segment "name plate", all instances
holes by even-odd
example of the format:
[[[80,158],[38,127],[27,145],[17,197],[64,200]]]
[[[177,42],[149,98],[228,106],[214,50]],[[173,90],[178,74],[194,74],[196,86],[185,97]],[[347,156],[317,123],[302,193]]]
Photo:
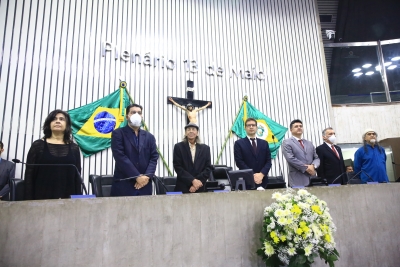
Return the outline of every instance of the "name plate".
[[[367,182],[367,184],[378,184],[378,182]]]
[[[166,192],[166,195],[180,195],[184,193],[181,192]]]
[[[71,197],[70,195],[71,199],[83,199],[92,198],[96,198],[96,196],[94,195],[71,195]]]
[[[212,192],[216,193],[220,193],[231,192],[228,190],[215,190]]]
[[[336,187],[341,186],[341,184],[330,184],[327,186]]]

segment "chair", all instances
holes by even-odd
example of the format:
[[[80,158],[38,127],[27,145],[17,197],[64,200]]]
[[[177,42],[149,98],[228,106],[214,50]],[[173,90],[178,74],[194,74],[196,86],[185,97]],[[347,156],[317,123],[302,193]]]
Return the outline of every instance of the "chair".
[[[347,178],[347,183],[345,184],[362,184],[362,181],[360,177],[359,176],[358,174],[356,177],[354,172],[350,172],[346,174]]]
[[[327,179],[319,177],[310,177],[309,180],[309,185],[308,183],[307,187],[318,186],[328,186],[328,184]]]
[[[223,190],[224,190],[227,185],[231,186],[228,178],[227,171],[231,171],[233,167],[229,167],[226,165],[212,165],[212,170],[210,174],[210,176],[207,182],[206,183],[206,191]]]
[[[166,192],[172,192],[174,191],[177,180],[177,177],[168,176],[166,177],[155,177],[156,184],[155,182],[156,189],[156,194],[159,195],[166,194]]]
[[[89,181],[91,185],[92,191],[92,193],[98,197],[108,197],[110,196],[112,181],[113,183],[113,175],[98,175],[92,174],[90,175],[89,176]]]
[[[24,179],[12,178],[9,183],[10,189],[10,201],[20,201],[24,200]]]
[[[230,183],[231,189],[233,192],[237,189],[236,183],[245,184],[245,189],[242,185],[242,190],[250,190],[255,189],[255,185],[253,171],[252,169],[245,169],[241,170],[238,170],[226,171],[227,173],[228,179]]]
[[[271,189],[284,188],[288,187],[286,185],[286,183],[284,179],[283,176],[268,176],[268,183],[266,189]]]

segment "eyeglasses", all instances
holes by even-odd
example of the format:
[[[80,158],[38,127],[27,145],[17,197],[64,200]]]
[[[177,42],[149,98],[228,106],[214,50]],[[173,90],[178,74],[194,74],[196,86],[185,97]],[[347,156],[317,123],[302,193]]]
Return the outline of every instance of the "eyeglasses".
[[[254,124],[247,124],[246,127],[256,127],[258,125]]]

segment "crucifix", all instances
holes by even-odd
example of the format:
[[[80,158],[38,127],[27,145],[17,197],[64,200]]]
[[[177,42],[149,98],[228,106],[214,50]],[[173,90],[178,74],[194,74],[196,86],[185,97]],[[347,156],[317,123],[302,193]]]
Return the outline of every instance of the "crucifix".
[[[211,108],[211,102],[209,101],[198,100],[192,99],[194,98],[193,81],[187,81],[187,98],[182,98],[172,97],[168,96],[167,104],[172,104],[185,111],[187,115],[187,123],[193,123],[198,124],[197,116],[197,112],[198,112],[207,108]]]

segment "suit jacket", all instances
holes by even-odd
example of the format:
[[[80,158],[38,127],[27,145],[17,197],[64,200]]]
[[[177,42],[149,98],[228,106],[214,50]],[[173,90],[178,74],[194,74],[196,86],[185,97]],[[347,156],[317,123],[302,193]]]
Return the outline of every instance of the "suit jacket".
[[[175,171],[177,174],[177,182],[175,187],[175,191],[180,192],[186,193],[190,193],[189,190],[192,185],[192,182],[195,178],[201,181],[203,185],[197,192],[205,192],[205,184],[210,175],[212,169],[211,162],[211,158],[210,149],[208,145],[202,144],[196,144],[195,159],[193,163],[192,156],[190,150],[189,143],[185,141],[179,143],[175,144],[174,148],[173,157],[173,163]]]
[[[1,158],[0,167],[0,196],[4,197],[5,196],[9,193],[10,189],[9,188],[9,183],[11,178],[15,178],[15,164],[9,161],[2,159]]]
[[[282,150],[284,156],[288,163],[289,171],[289,185],[293,187],[294,186],[308,186],[309,182],[311,176],[306,172],[307,167],[303,165],[309,165],[313,164],[318,169],[320,162],[314,146],[310,141],[302,139],[304,147],[302,147],[300,143],[295,137],[290,137],[292,138],[285,139],[282,144],[283,149]]]
[[[266,187],[268,183],[268,179],[267,175],[272,165],[271,162],[271,154],[268,142],[257,137],[257,149],[256,154],[254,151],[249,139],[246,137],[236,141],[234,145],[234,156],[236,165],[240,170],[245,169],[252,169],[255,174],[260,172],[264,174],[261,186]]]
[[[114,180],[111,189],[111,196],[127,196],[150,195],[152,194],[152,183],[151,181],[144,187],[138,190],[134,188],[137,179],[116,182],[115,180],[137,176],[144,174],[152,178],[156,169],[158,157],[159,156],[156,149],[156,142],[154,136],[150,133],[141,129],[139,132],[139,147],[136,147],[132,134],[134,134],[132,129],[128,126],[114,130],[112,133],[111,142],[111,147],[115,161]]]
[[[344,178],[346,177],[345,171],[345,166],[340,146],[334,146],[339,155],[339,159],[330,146],[328,146],[325,142],[316,148],[316,152],[320,160],[320,165],[317,171],[319,177],[326,178],[330,185],[334,180],[336,178],[342,174],[344,174],[334,182],[337,184],[343,184]]]

